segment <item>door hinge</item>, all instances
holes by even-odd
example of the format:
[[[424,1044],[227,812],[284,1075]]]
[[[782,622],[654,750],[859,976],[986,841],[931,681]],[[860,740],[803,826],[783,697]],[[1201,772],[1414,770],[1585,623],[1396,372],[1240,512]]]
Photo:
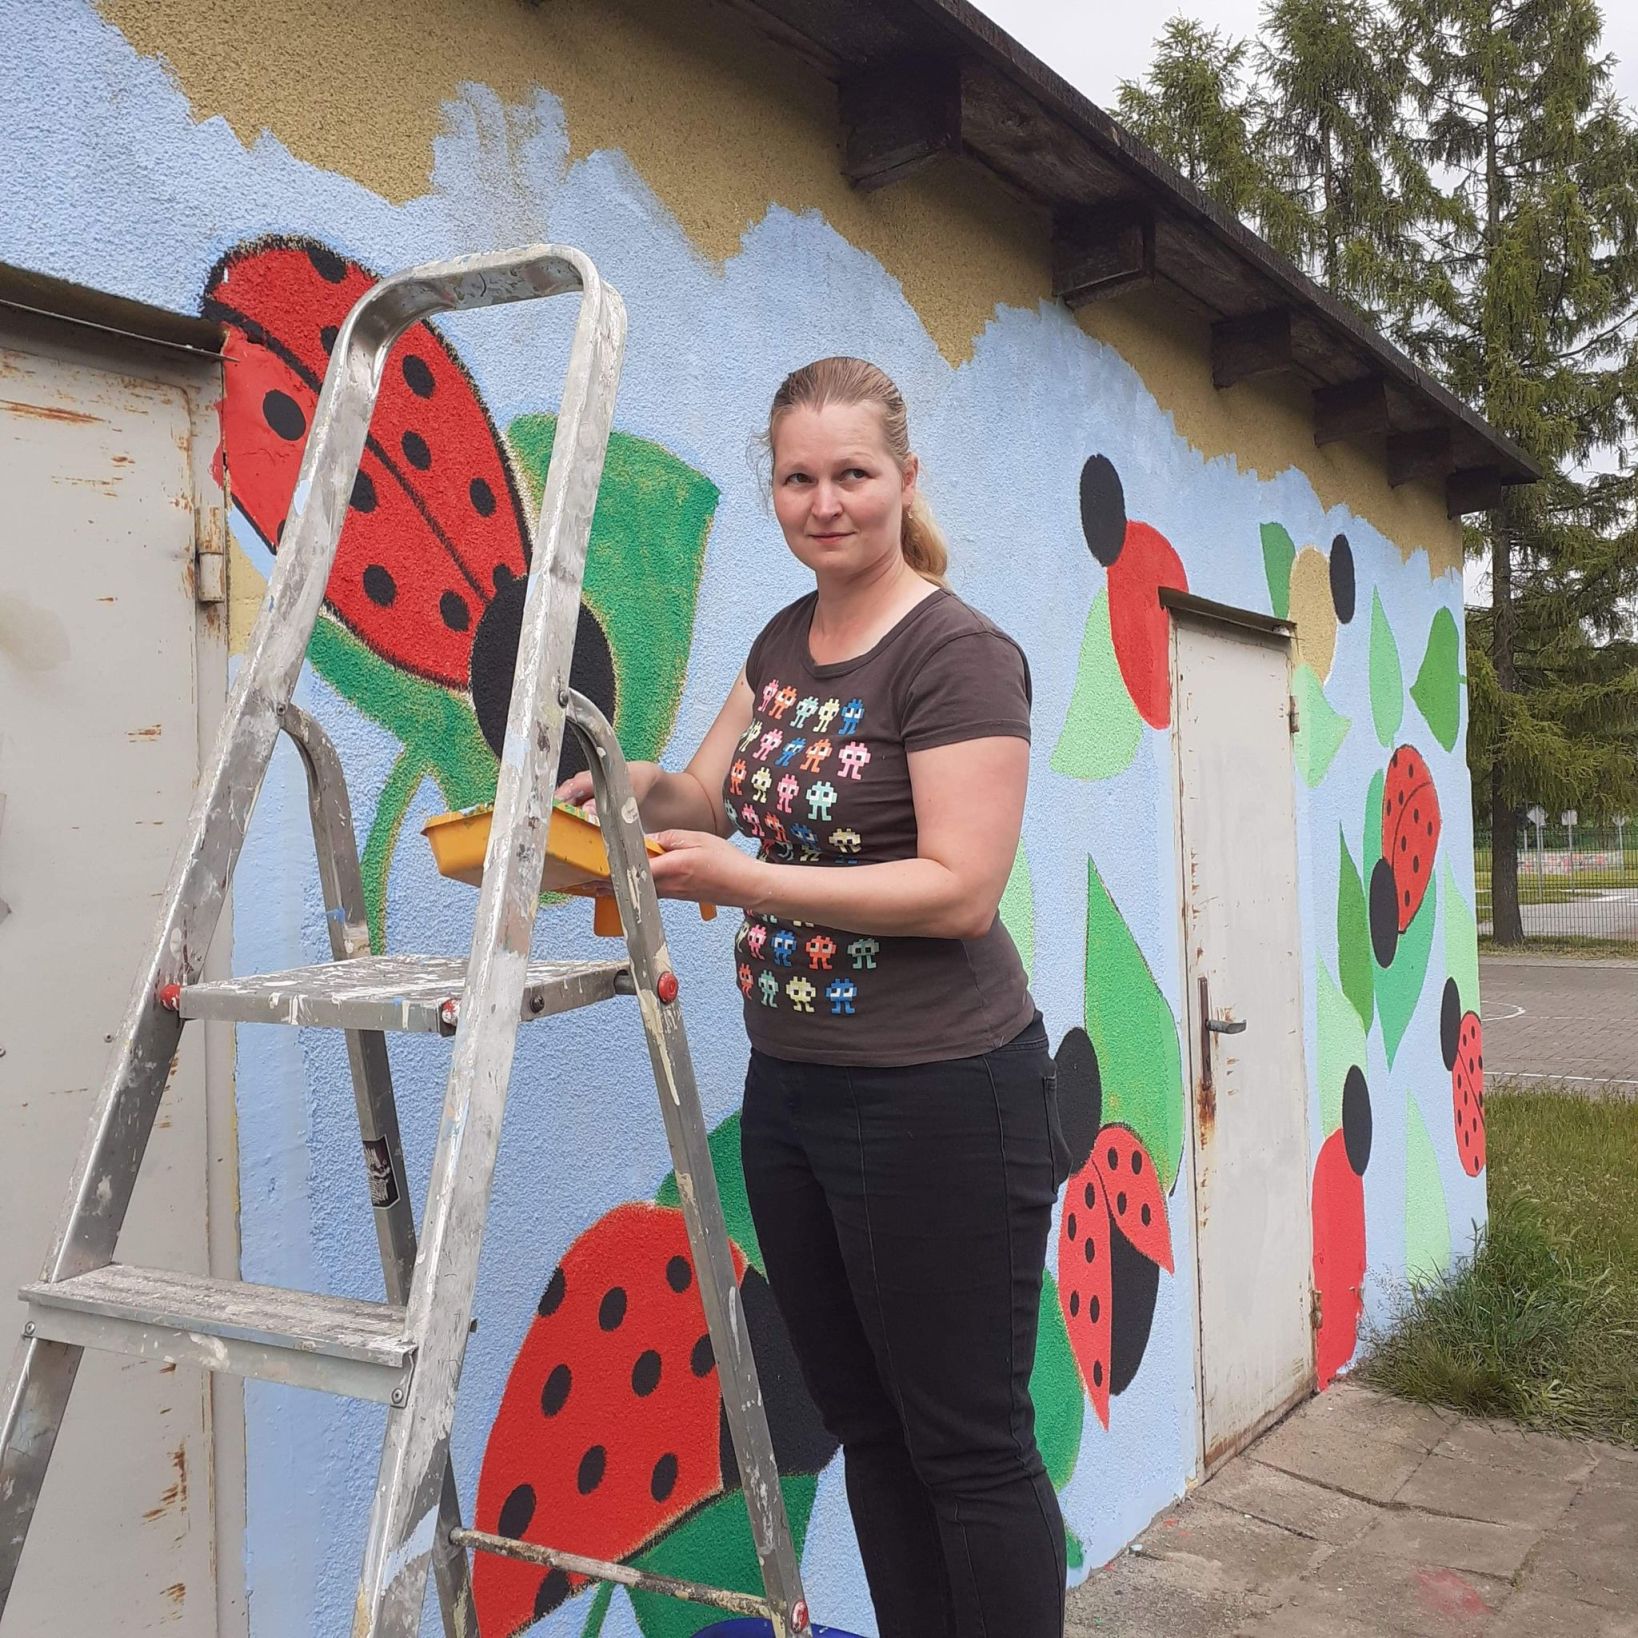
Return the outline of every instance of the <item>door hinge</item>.
[[[1289,732],[1294,736],[1299,730],[1299,720],[1298,703],[1295,695],[1288,695],[1288,722]]]
[[[196,603],[203,605],[217,605],[226,602],[227,555],[226,550],[227,529],[225,508],[222,504],[196,501],[194,553],[194,587]]]
[[[1323,1302],[1322,1293],[1316,1288],[1311,1288],[1309,1322],[1312,1330],[1317,1331],[1323,1327]]]

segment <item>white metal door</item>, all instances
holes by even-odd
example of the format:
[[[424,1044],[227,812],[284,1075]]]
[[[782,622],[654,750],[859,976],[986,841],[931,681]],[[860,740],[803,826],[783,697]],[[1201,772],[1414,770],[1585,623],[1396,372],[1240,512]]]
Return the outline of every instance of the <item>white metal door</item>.
[[[201,652],[208,686],[220,694],[219,648],[194,600],[195,531],[210,450],[197,364],[180,370],[91,332],[37,325],[0,332],[0,898],[8,909],[0,919],[0,1348],[9,1352],[24,1315],[14,1290],[39,1274],[189,806],[199,761]],[[93,1634],[215,1634],[218,1629],[211,1388],[197,1371],[89,1352],[84,1359],[7,1612],[7,1630],[59,1638]],[[209,1268],[208,1160],[227,1146],[208,1126],[205,1035],[190,1030],[161,1112],[119,1250],[120,1259],[201,1272]]]
[[[1309,1320],[1311,1244],[1289,680],[1287,635],[1177,610],[1172,625],[1188,1035],[1191,1055],[1193,1188],[1196,1221],[1202,1466],[1208,1472],[1309,1389],[1313,1377]]]

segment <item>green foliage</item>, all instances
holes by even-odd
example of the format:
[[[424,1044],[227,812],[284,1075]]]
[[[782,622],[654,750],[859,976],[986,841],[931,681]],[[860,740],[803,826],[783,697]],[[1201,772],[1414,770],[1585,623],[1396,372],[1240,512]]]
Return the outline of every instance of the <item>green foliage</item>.
[[[1437,740],[1447,752],[1454,749],[1460,729],[1461,681],[1458,670],[1459,637],[1453,616],[1447,608],[1441,607],[1435,613],[1423,659],[1410,693]]]
[[[753,1267],[762,1270],[764,1265],[745,1186],[740,1147],[741,1116],[737,1111],[719,1124],[709,1135],[708,1141],[722,1205],[725,1223],[730,1237],[739,1247]],[[671,1171],[663,1180],[656,1194],[656,1204],[680,1209],[681,1197],[675,1173]]]
[[[1322,961],[1317,964],[1316,992],[1319,1090],[1322,1132],[1327,1136],[1342,1124],[1343,1090],[1350,1067],[1366,1068],[1368,1016],[1363,1026],[1358,1013]]]
[[[1298,768],[1306,784],[1314,788],[1321,783],[1349,730],[1350,720],[1332,708],[1321,681],[1310,665],[1300,663],[1293,670],[1293,690],[1297,701],[1298,730],[1293,747]]]
[[[1376,1010],[1380,1021],[1387,1062],[1392,1066],[1410,1020],[1422,995],[1429,965],[1433,928],[1436,917],[1437,881],[1435,877],[1430,879],[1422,902],[1406,930],[1399,938],[1393,959],[1385,969],[1374,965]]]
[[[1053,1487],[1060,1491],[1072,1475],[1080,1446],[1086,1402],[1085,1393],[1069,1341],[1055,1281],[1049,1270],[1044,1275],[1038,1323],[1037,1349],[1029,1387],[1036,1414],[1035,1430],[1038,1447]]]
[[[1295,547],[1290,535],[1283,525],[1275,522],[1260,525],[1260,535],[1265,570],[1273,615],[1282,620],[1289,616],[1290,598],[1290,576],[1295,554]]]
[[[1369,687],[1373,720],[1379,742],[1385,747],[1392,747],[1403,717],[1404,701],[1403,677],[1396,643],[1378,594],[1373,592],[1370,633],[1369,662]]]
[[[1033,896],[1030,869],[1024,846],[1021,840],[1008,879],[1003,890],[998,913],[1018,952],[1027,977],[1032,975],[1035,949]]]
[[[1144,727],[1120,671],[1112,639],[1107,589],[1100,589],[1089,608],[1071,699],[1050,762],[1055,772],[1091,782],[1111,778],[1131,764]]]
[[[1435,1149],[1415,1096],[1408,1099],[1405,1225],[1406,1231],[1406,1275],[1414,1283],[1424,1283],[1439,1278],[1451,1267],[1452,1245],[1448,1207]]]
[[[1362,1029],[1369,1030],[1374,1008],[1374,988],[1371,945],[1364,892],[1360,876],[1349,853],[1345,836],[1339,835],[1340,850],[1337,907],[1338,964],[1342,990],[1358,1016]]]

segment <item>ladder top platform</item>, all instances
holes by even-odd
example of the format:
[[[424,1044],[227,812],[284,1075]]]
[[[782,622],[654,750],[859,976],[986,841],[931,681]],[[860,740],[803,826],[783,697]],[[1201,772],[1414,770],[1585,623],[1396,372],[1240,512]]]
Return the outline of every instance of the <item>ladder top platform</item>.
[[[466,957],[383,955],[182,986],[174,1002],[183,1018],[449,1035],[454,1033],[467,970]],[[593,1004],[631,989],[625,961],[536,961],[528,964],[520,1017],[526,1022]]]

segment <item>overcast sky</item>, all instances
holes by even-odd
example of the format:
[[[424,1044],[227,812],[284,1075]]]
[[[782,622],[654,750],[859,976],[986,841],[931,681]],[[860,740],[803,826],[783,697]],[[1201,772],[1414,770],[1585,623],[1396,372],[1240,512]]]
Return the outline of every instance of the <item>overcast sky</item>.
[[[1101,0],[976,0],[978,7],[1102,107],[1113,109],[1119,81],[1140,76],[1148,66],[1153,40],[1170,16],[1182,12],[1238,38],[1255,32],[1260,6],[1259,0],[1181,0],[1174,4],[1143,0],[1124,6]],[[1620,59],[1616,69],[1616,86],[1628,102],[1638,107],[1638,5],[1629,0],[1604,0],[1605,48]]]

